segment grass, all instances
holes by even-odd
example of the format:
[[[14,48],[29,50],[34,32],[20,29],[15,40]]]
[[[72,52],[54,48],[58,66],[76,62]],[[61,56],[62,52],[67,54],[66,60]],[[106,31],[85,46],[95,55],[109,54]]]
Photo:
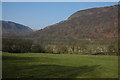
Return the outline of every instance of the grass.
[[[18,54],[12,53],[4,53],[2,54],[3,62],[3,78],[117,78],[118,76],[118,57],[116,56],[106,56],[84,55],[80,55],[60,54],[56,54],[38,53],[22,53]]]

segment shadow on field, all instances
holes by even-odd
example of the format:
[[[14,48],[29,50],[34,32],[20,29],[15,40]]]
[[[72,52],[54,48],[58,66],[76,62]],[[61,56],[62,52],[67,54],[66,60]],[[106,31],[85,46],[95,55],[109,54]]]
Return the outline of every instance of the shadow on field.
[[[25,78],[74,78],[78,76],[78,75],[84,77],[82,76],[87,77],[85,76],[89,74],[90,77],[90,75],[91,73],[92,75],[92,77],[95,77],[93,76],[97,74],[94,74],[93,74],[90,72],[94,72],[94,71],[98,66],[99,68],[99,65],[89,66],[74,67],[68,66],[53,65],[49,64],[51,65],[46,64],[48,65],[38,65],[34,66],[36,65],[31,66],[27,66],[27,67],[23,69],[25,70],[22,70],[18,73],[17,72],[17,70],[15,74],[18,74],[19,75],[14,76],[16,75],[14,75],[13,79],[14,77]],[[3,77],[5,77],[4,74]]]
[[[3,75],[3,79],[6,78],[76,78],[77,76],[87,78],[87,77],[89,78],[100,77],[99,73],[96,74],[95,72],[96,72],[95,70],[101,66],[99,65],[89,65],[76,67],[70,66],[57,65],[50,62],[56,61],[54,60],[57,60],[53,58],[39,57],[24,57],[8,56],[3,56],[3,71],[2,69]]]
[[[32,62],[37,61],[37,62],[42,61],[46,62],[44,61],[51,61],[56,59],[45,57],[25,57],[13,56],[2,56],[2,60],[4,61],[5,60],[13,62],[11,61],[18,61],[16,60],[23,61],[28,61]]]
[[[11,56],[2,56],[2,60],[30,60],[34,58],[27,57],[23,57]]]

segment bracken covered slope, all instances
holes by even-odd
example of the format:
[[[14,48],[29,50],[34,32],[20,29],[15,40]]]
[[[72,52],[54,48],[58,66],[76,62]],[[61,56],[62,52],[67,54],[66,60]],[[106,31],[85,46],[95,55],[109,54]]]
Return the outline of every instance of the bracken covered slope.
[[[67,20],[59,22],[59,23],[46,27],[43,29],[37,31],[32,34],[31,36],[39,40],[47,40],[45,41],[50,40],[72,40],[89,39],[87,40],[95,39],[104,40],[104,39],[106,40],[118,38],[118,5],[114,5],[114,6],[103,7],[99,8],[95,8],[83,10],[77,12],[70,16]]]

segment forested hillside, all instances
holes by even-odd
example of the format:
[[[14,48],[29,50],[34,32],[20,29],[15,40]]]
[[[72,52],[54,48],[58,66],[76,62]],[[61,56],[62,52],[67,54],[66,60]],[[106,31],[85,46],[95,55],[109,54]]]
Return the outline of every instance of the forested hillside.
[[[32,34],[31,37],[34,37],[33,40],[41,45],[44,45],[45,49],[47,47],[49,51],[47,52],[58,53],[67,53],[84,54],[100,52],[104,52],[108,54],[111,54],[111,52],[116,53],[118,48],[117,43],[118,45],[118,5],[114,5],[114,6],[103,7],[99,8],[95,8],[83,10],[78,11],[70,16],[67,20],[59,22],[59,23],[49,26],[48,26],[43,29],[37,31]]]

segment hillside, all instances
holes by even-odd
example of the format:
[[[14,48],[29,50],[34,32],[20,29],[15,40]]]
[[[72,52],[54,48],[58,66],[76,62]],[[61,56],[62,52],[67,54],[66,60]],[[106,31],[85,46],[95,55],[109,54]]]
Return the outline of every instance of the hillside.
[[[32,38],[33,37],[38,41],[42,40],[43,41],[53,41],[70,40],[79,40],[83,39],[88,40],[92,40],[96,39],[101,40],[109,40],[118,38],[118,7],[116,4],[115,6],[103,7],[99,8],[95,8],[83,10],[78,11],[70,16],[67,20],[59,22],[59,23],[46,27],[43,29],[37,31],[32,34]]]
[[[0,21],[0,24],[2,24],[0,27],[1,29],[2,27],[2,35],[3,37],[8,36],[24,36],[28,35],[32,32],[34,31],[30,28],[26,26],[16,23],[9,21]]]

